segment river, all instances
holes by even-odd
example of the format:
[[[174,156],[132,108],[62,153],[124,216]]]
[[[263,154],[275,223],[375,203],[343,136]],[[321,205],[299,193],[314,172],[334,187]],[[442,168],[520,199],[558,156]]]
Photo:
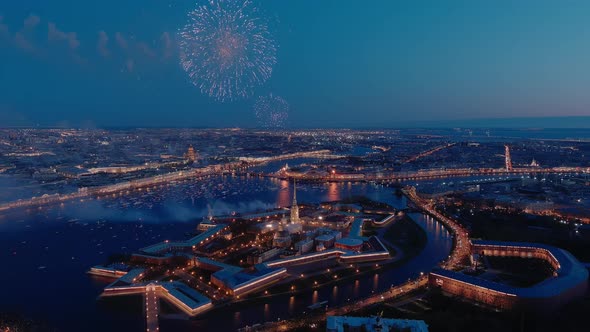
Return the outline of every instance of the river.
[[[3,271],[0,275],[4,290],[0,299],[0,312],[17,312],[59,331],[143,331],[143,321],[140,300],[132,299],[125,300],[95,301],[108,281],[85,275],[90,266],[104,262],[111,253],[132,252],[144,246],[166,239],[181,239],[194,229],[201,218],[209,213],[224,214],[235,211],[242,212],[290,205],[292,198],[292,184],[282,180],[224,176],[200,181],[190,181],[115,197],[73,202],[61,206],[47,207],[25,211],[14,211],[7,215],[0,216],[0,260],[3,264]],[[333,286],[294,295],[278,296],[246,305],[232,306],[206,314],[204,318],[192,320],[162,320],[161,331],[180,331],[193,329],[226,331],[268,320],[285,319],[301,313],[312,303],[327,300],[331,306],[351,301],[385,289],[429,270],[449,254],[452,242],[450,235],[439,223],[421,214],[410,215],[427,232],[428,242],[422,253],[402,266],[375,274],[365,274],[356,279],[347,279]],[[405,198],[393,195],[391,188],[364,183],[330,183],[326,184],[298,184],[298,202],[303,203],[315,203],[342,199],[356,195],[364,195],[374,200],[388,203],[402,209],[406,204]]]

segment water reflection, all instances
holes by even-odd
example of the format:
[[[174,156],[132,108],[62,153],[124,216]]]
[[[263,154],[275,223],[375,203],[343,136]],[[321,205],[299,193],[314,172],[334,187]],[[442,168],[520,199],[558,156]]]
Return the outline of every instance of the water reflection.
[[[377,291],[379,284],[379,274],[376,273],[373,278],[372,285],[372,287],[373,291]]]
[[[241,315],[240,311],[235,311],[233,317],[234,326],[240,326],[242,323]]]
[[[336,286],[333,286],[332,293],[332,300],[335,302],[333,303],[338,303],[338,286],[334,285]]]
[[[337,201],[341,199],[339,184],[334,182],[330,182],[328,185],[328,191],[327,195],[328,201]]]
[[[290,192],[290,188],[289,181],[287,180],[281,180],[279,185],[280,185],[277,195],[277,206],[282,207],[286,207],[291,205]]]
[[[268,303],[265,303],[264,308],[264,316],[265,320],[269,320],[270,318],[270,307]]]
[[[289,314],[293,315],[295,307],[295,297],[293,296],[291,296],[289,300],[289,304],[288,308]]]

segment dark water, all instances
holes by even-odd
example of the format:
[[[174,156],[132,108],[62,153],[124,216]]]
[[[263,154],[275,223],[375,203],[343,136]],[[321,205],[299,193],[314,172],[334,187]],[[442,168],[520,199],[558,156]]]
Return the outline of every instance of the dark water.
[[[0,217],[0,257],[3,267],[0,277],[3,287],[0,305],[1,312],[17,312],[62,331],[143,331],[143,321],[140,299],[119,299],[112,301],[95,301],[107,282],[84,274],[90,266],[105,262],[110,253],[132,252],[144,246],[166,239],[183,239],[186,233],[194,230],[197,223],[207,213],[222,214],[234,211],[241,212],[291,205],[292,186],[286,181],[238,177],[213,177],[205,181],[193,182],[189,181],[172,186],[131,193],[119,197],[81,202],[73,202],[66,205],[20,212]],[[224,331],[270,319],[285,318],[298,314],[314,302],[327,300],[333,305],[369,295],[373,291],[377,292],[428,270],[448,254],[451,244],[450,236],[438,223],[418,214],[412,216],[427,232],[429,239],[427,247],[420,256],[399,268],[342,282],[336,286],[294,296],[276,297],[264,302],[215,311],[200,320],[162,322],[162,330],[186,330],[196,328]],[[405,198],[393,196],[391,188],[364,184],[334,184],[298,185],[298,201],[313,203],[341,199],[355,195],[365,195],[375,200],[386,202],[396,207],[405,207]]]

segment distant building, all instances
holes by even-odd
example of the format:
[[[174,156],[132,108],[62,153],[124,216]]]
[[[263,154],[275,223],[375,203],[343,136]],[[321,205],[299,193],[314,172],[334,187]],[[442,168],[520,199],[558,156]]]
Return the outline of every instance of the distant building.
[[[326,234],[324,235],[319,236],[315,239],[316,245],[323,245],[323,248],[328,249],[326,248],[330,248],[333,246],[336,239],[335,239],[334,235]]]
[[[282,248],[273,248],[263,251],[259,251],[254,253],[247,258],[247,262],[252,265],[261,263],[266,261],[277,256],[282,252]]]
[[[323,218],[323,222],[329,226],[329,227],[336,228],[348,228],[353,220],[354,220],[354,216],[347,216],[349,215],[334,213],[336,214],[331,214]]]
[[[217,224],[209,220],[203,220],[197,227],[198,230],[203,232],[213,228],[217,227]]]
[[[289,247],[291,244],[291,237],[289,232],[284,230],[283,230],[276,232],[273,238],[273,246],[283,248]]]
[[[194,162],[196,161],[198,157],[196,152],[192,145],[190,145],[185,156],[186,159],[192,162]]]
[[[302,240],[298,242],[295,244],[295,248],[298,252],[300,254],[304,254],[312,250],[313,249],[314,241],[310,239],[306,239],[308,240]]]
[[[286,224],[285,228],[290,234],[299,233],[301,233],[303,230],[303,225],[300,223],[292,223],[287,225]]]

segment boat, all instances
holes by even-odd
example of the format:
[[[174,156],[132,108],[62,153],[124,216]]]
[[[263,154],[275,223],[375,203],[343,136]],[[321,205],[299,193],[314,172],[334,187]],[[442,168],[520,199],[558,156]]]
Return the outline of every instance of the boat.
[[[322,308],[327,307],[327,305],[328,301],[323,301],[311,305],[307,307],[308,309],[312,310],[316,310]]]

